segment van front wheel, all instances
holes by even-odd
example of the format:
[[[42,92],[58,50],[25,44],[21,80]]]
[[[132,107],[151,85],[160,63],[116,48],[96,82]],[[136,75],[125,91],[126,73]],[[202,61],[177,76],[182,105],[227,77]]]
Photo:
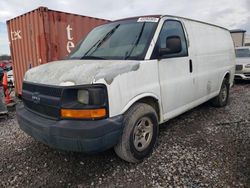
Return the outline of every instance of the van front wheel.
[[[224,78],[223,83],[222,82],[221,88],[219,94],[219,95],[212,99],[211,104],[212,102],[212,106],[218,107],[222,107],[227,105],[229,94],[229,87],[230,89],[229,85],[228,80]]]
[[[137,103],[129,109],[124,118],[124,128],[123,133],[120,139],[118,144],[114,148],[117,155],[124,160],[130,162],[134,163],[142,161],[146,157],[151,153],[156,143],[157,138],[158,134],[158,118],[156,113],[153,107],[147,104],[141,103]]]

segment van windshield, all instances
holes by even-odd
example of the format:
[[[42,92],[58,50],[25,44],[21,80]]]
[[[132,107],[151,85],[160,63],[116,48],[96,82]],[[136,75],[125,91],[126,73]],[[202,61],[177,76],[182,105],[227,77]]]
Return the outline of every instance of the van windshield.
[[[130,19],[111,23],[107,24],[97,27],[91,31],[83,41],[69,54],[68,59],[107,59],[118,60],[125,59],[136,60],[140,60],[144,59],[146,52],[151,41],[155,30],[157,25],[158,19],[154,22],[139,21],[139,19]]]
[[[250,59],[250,49],[249,48],[246,48],[242,49],[236,49],[236,57],[240,58],[249,57]]]

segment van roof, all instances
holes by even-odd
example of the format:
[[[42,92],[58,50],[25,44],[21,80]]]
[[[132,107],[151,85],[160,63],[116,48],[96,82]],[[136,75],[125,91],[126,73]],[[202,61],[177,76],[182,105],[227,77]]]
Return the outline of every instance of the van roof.
[[[114,22],[126,20],[139,18],[142,17],[150,17],[161,18],[166,17],[183,19],[192,21],[201,23],[209,25],[216,27],[218,27],[222,29],[224,29],[228,31],[230,31],[226,28],[221,26],[218,26],[218,25],[206,22],[193,19],[189,18],[181,17],[182,16],[166,15],[141,15],[143,16],[138,16],[125,18],[112,21]]]

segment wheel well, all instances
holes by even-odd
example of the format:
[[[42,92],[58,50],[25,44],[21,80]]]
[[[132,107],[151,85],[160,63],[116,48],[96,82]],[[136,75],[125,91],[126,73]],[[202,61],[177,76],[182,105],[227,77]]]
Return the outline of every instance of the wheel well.
[[[160,119],[160,109],[159,105],[158,100],[152,97],[145,97],[141,99],[140,99],[137,101],[135,102],[140,103],[144,103],[149,105],[153,107],[155,110],[157,114],[159,121]]]
[[[228,81],[229,84],[230,78],[230,73],[227,73],[224,78]]]

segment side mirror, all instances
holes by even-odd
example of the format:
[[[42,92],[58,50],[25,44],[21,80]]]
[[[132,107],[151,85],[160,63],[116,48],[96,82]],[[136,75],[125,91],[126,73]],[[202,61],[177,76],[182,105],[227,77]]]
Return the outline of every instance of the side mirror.
[[[160,48],[159,51],[159,55],[161,56],[171,54],[177,53],[181,52],[182,49],[181,40],[179,36],[172,36],[167,38],[166,39],[166,48]]]

